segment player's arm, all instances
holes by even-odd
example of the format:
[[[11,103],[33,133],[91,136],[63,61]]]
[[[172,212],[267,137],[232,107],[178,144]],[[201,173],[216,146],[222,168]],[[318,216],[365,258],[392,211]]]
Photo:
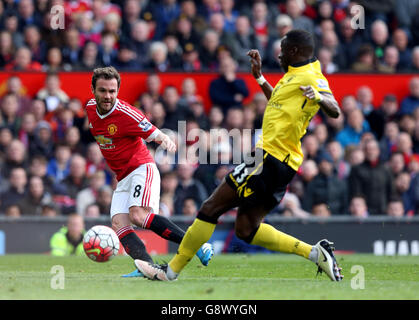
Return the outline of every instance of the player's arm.
[[[273,89],[273,88],[263,76],[261,70],[262,65],[261,58],[261,57],[258,50],[254,49],[250,50],[247,54],[250,58],[251,66],[251,72],[254,77],[263,90],[263,92],[268,100],[270,99]]]
[[[320,92],[318,91],[310,85],[306,86],[300,86],[300,88],[303,92],[303,96],[306,96],[308,99],[313,100],[318,103],[321,109],[329,116],[333,118],[338,118],[340,114],[340,108],[336,100],[332,94],[327,92],[327,93]]]

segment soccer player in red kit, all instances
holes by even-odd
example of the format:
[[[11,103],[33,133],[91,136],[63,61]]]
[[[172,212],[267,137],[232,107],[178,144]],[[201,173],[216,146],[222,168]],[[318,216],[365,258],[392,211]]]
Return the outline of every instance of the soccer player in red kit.
[[[133,259],[139,259],[152,262],[151,258],[146,251],[144,244],[134,232],[132,224],[142,228],[151,230],[160,236],[176,243],[180,243],[185,232],[167,218],[159,215],[160,187],[160,175],[153,158],[143,141],[149,142],[154,141],[169,152],[176,152],[176,145],[172,140],[157,128],[136,108],[117,98],[120,85],[120,76],[116,69],[112,67],[94,69],[92,79],[92,91],[95,98],[90,100],[86,106],[86,111],[89,122],[89,128],[110,168],[115,172],[118,183],[113,195],[110,212],[113,227],[126,251]],[[197,254],[203,264],[207,265],[213,254],[213,250],[211,244],[204,244]],[[130,276],[142,276],[136,269]]]

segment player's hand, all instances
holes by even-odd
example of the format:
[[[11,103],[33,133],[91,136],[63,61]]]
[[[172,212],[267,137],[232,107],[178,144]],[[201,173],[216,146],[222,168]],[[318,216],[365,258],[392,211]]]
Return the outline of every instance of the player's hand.
[[[166,150],[173,153],[176,152],[176,145],[170,138],[170,137],[165,134],[161,133],[160,133],[158,137],[158,138],[154,141],[158,143]]]
[[[250,57],[251,67],[251,72],[252,74],[256,79],[260,77],[261,75],[261,68],[262,66],[261,57],[258,50],[254,49],[247,51],[247,55]]]
[[[303,91],[303,96],[307,97],[307,98],[316,102],[317,103],[321,101],[322,99],[321,94],[314,88],[310,85],[306,86],[302,86],[298,87]]]

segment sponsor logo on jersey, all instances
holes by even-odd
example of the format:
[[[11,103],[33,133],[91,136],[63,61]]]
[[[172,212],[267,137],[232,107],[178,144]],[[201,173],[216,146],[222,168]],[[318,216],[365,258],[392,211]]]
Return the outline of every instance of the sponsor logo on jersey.
[[[103,135],[98,135],[93,137],[95,138],[95,139],[98,143],[100,148],[103,149],[114,149],[115,147],[115,145],[112,145],[113,142],[111,138],[108,138]]]
[[[146,132],[151,129],[152,125],[147,119],[143,119],[139,124],[138,127],[139,127],[145,132]]]
[[[329,91],[329,87],[327,81],[326,81],[323,79],[317,79],[317,84],[318,88],[323,89],[328,89]]]
[[[108,125],[107,129],[109,134],[112,135],[114,135],[117,131],[118,129],[116,125],[115,124],[112,124]]]

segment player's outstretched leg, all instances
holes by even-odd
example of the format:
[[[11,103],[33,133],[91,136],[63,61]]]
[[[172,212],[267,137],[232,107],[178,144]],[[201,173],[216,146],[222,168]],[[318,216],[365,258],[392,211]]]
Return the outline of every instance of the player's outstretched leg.
[[[332,281],[340,281],[343,277],[340,272],[340,269],[334,256],[333,251],[332,243],[327,240],[321,240],[316,245],[312,246],[294,237],[280,231],[268,224],[261,222],[266,212],[263,207],[257,208],[248,208],[240,207],[236,221],[236,235],[241,239],[251,244],[261,246],[270,250],[279,252],[296,254],[308,259],[317,264],[318,268],[318,273],[324,271]]]

